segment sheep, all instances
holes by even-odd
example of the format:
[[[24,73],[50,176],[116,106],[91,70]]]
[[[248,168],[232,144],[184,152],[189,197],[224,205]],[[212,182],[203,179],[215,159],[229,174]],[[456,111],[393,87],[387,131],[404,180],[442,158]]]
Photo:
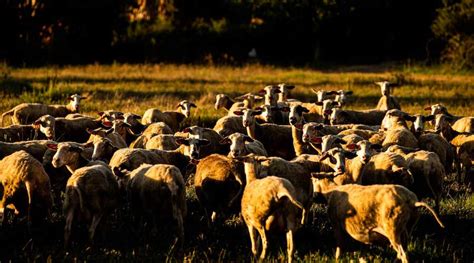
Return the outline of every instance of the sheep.
[[[123,140],[127,145],[131,143],[138,138],[141,134],[135,134],[131,128],[133,127],[129,124],[123,121],[122,117],[119,118],[112,121],[112,127],[106,132],[108,133],[112,133],[117,134],[122,137]]]
[[[93,130],[89,129],[85,130],[91,135],[86,143],[93,142],[99,138],[106,138],[117,148],[126,148],[127,144],[121,135],[111,130],[105,130],[101,128],[100,128]]]
[[[413,184],[413,176],[411,172],[408,168],[408,165],[406,161],[401,155],[389,152],[382,152],[377,154],[373,155],[364,167],[361,174],[360,179],[357,183],[364,185],[381,184],[399,184],[404,186],[409,187]]]
[[[444,138],[438,134],[429,133],[425,133],[418,137],[418,145],[420,149],[436,153],[444,167],[446,173],[449,174],[452,172],[453,163],[456,159],[455,155],[455,151],[452,145]]]
[[[449,113],[446,107],[440,104],[435,104],[425,108],[425,110],[431,110],[431,115],[443,114],[447,116],[448,118],[448,123],[449,121],[452,125],[452,129],[458,132],[463,133],[463,132],[474,133],[474,117],[467,117],[455,116]]]
[[[214,130],[209,128],[205,128],[197,126],[191,126],[186,128],[181,132],[185,135],[184,137],[194,136],[195,138],[208,140],[210,144],[203,146],[200,150],[200,154],[201,158],[209,155],[215,153],[222,154],[226,154],[230,151],[227,145],[221,143],[223,136],[222,136]]]
[[[411,120],[413,119],[409,114],[397,109],[392,109],[387,111],[382,121],[380,129],[384,131],[390,129],[392,125],[396,123],[396,122],[400,122],[407,128],[409,127],[408,126],[405,121],[407,120]]]
[[[80,106],[80,100],[88,98],[77,94],[75,94],[68,97],[69,104],[65,105],[48,105],[36,103],[23,103],[16,106],[12,109],[2,114],[2,125],[5,116],[11,116],[12,123],[17,125],[22,124],[31,124],[40,117],[44,115],[50,115],[56,117],[64,117],[70,113],[75,113],[79,112]]]
[[[288,102],[288,98],[290,91],[294,89],[296,87],[293,85],[289,85],[285,83],[280,83],[282,84],[278,84],[278,85],[280,92],[279,94],[278,92],[278,98],[277,102],[280,103],[284,103]]]
[[[77,169],[91,164],[95,164],[95,162],[90,162],[92,155],[87,149],[90,145],[86,145],[74,142],[62,142],[58,143],[51,143],[47,145],[50,150],[56,151],[51,161],[54,168],[59,168],[64,166],[68,169],[71,174]]]
[[[89,143],[93,145],[93,148],[92,161],[101,160],[106,161],[108,162],[111,158],[115,152],[117,150],[123,148],[128,148],[123,140],[121,144],[117,144],[115,143],[110,139],[106,137],[95,137],[93,141],[89,142]]]
[[[165,164],[159,164],[153,165],[147,164],[143,164],[131,172],[122,173],[116,169],[113,173],[118,176],[119,186],[126,190],[132,211],[135,216],[147,216],[152,219],[155,225],[157,218],[171,218],[176,221],[177,227],[177,241],[181,250],[184,242],[184,219],[187,213],[185,183],[182,174],[176,166]]]
[[[178,148],[180,144],[177,144],[175,139],[175,135],[171,134],[161,134],[154,136],[146,142],[145,149],[149,150],[153,149],[166,150],[174,150]]]
[[[223,144],[230,144],[230,151],[228,156],[232,158],[240,156],[244,156],[252,153],[257,155],[264,156],[268,156],[268,154],[264,147],[262,143],[257,140],[255,140],[248,136],[240,133],[234,133],[222,139],[220,143]]]
[[[317,90],[313,88],[312,90],[317,96],[317,102],[322,102],[328,98],[328,96],[332,95],[336,95],[339,93],[336,91],[331,91],[321,90]]]
[[[256,232],[258,232],[262,241],[262,251],[259,258],[263,260],[266,256],[268,244],[267,235],[267,231],[271,231],[276,229],[286,231],[288,262],[292,262],[294,248],[293,241],[293,234],[296,230],[298,226],[296,220],[298,215],[297,209],[302,210],[303,215],[306,211],[302,204],[296,200],[296,191],[291,182],[284,178],[273,176],[268,176],[261,179],[257,179],[257,164],[255,160],[251,155],[246,157],[241,157],[245,164],[246,184],[242,197],[241,204],[241,212],[249,232],[253,254],[257,257],[257,239]],[[304,215],[301,220],[302,225],[305,219]]]
[[[141,116],[133,113],[128,112],[123,114],[123,121],[131,126],[130,129],[132,130],[133,134],[141,134],[147,127],[140,122]]]
[[[107,110],[105,111],[101,111],[97,113],[99,115],[99,119],[102,121],[106,121],[111,122],[115,120],[124,116],[124,113],[120,111],[114,110]]]
[[[383,141],[382,146],[386,149],[392,145],[397,145],[414,148],[418,147],[418,141],[414,134],[408,129],[405,120],[397,116],[393,116],[389,113],[388,113],[390,125],[391,127],[387,130],[385,134],[385,138]]]
[[[289,120],[291,127],[292,133],[293,145],[295,152],[296,156],[299,156],[303,154],[315,154],[316,152],[307,142],[303,142],[302,135],[303,137],[303,129],[305,122],[305,118],[304,113],[308,113],[309,111],[308,109],[300,105],[294,105],[290,107]]]
[[[161,134],[173,134],[172,130],[166,123],[162,122],[157,122],[149,125],[145,129],[140,136],[139,136],[130,144],[130,148],[145,148],[146,143],[150,140],[153,136]]]
[[[261,124],[256,123],[255,119],[255,115],[259,115],[262,110],[242,109],[244,110],[233,112],[237,115],[243,115],[242,120],[242,124],[247,130],[247,135],[254,139],[260,140],[264,146],[270,156],[276,156],[281,157],[285,159],[291,159],[295,157],[294,149],[292,146],[292,142],[291,127],[289,126],[270,124]]]
[[[119,196],[119,186],[109,166],[101,162],[96,164],[80,168],[75,170],[67,182],[63,207],[63,213],[65,217],[64,238],[64,246],[68,247],[70,240],[73,223],[73,221],[82,219],[90,222],[88,231],[89,241],[92,245],[96,229],[100,222],[118,206]]]
[[[398,102],[395,97],[391,96],[391,87],[395,87],[399,85],[392,83],[391,83],[387,81],[384,81],[380,82],[375,82],[381,89],[382,96],[379,101],[376,108],[378,110],[385,110],[396,109],[401,110],[400,104]]]
[[[374,125],[379,125],[381,124],[386,112],[385,110],[368,110],[360,111],[346,110],[342,110],[338,108],[332,108],[331,110],[330,121],[331,125],[340,124],[347,124],[351,123],[355,124]]]
[[[414,149],[412,152],[405,154],[403,148],[395,145],[388,148],[387,151],[398,153],[406,159],[408,167],[414,176],[414,181],[413,186],[409,188],[416,193],[419,198],[430,196],[435,199],[435,211],[439,213],[439,204],[441,197],[443,186],[443,179],[446,173],[442,164],[437,154],[427,151]]]
[[[205,213],[205,217],[209,227],[211,222],[216,222],[218,215],[223,212],[232,211],[233,209],[240,199],[242,193],[243,185],[245,184],[243,167],[241,163],[235,161],[227,156],[216,154],[212,154],[201,159],[197,165],[194,180],[194,185],[199,202],[203,208]]]
[[[186,174],[187,167],[190,161],[195,162],[200,156],[200,147],[209,143],[209,140],[194,138],[186,138],[176,137],[175,140],[181,146],[176,149],[171,151],[159,150],[131,149],[120,149],[115,152],[109,163],[112,168],[118,167],[121,170],[126,170],[131,171],[139,167],[141,163],[156,164],[172,164],[176,166],[181,170],[182,174]]]
[[[253,108],[254,105],[256,100],[260,100],[264,98],[263,97],[249,93],[243,95],[236,98],[234,99],[237,100],[243,100],[243,102],[237,101],[237,102],[233,100],[228,96],[224,94],[220,94],[216,95],[216,99],[215,108],[217,110],[221,108],[225,108],[228,112],[228,115],[233,116],[233,111],[237,110],[240,108]]]
[[[0,158],[3,158],[15,152],[22,150],[27,152],[31,155],[36,159],[41,162],[46,151],[48,149],[47,144],[52,143],[54,141],[44,140],[31,140],[33,141],[28,141],[16,142],[12,143],[0,142]]]
[[[186,118],[190,117],[191,108],[196,108],[197,106],[192,102],[186,100],[182,100],[184,101],[179,102],[177,106],[179,112],[173,111],[160,111],[159,109],[153,108],[146,110],[142,118],[142,124],[147,125],[156,122],[163,122],[170,126],[173,131],[178,131],[180,123]]]
[[[242,117],[240,116],[224,116],[216,121],[216,125],[212,129],[219,133],[222,137],[225,137],[236,132],[241,133],[246,133],[246,128],[243,126],[242,121]]]
[[[334,233],[336,241],[336,248],[335,259],[338,260],[343,250],[344,238],[345,233],[349,234],[353,239],[366,244],[371,244],[384,237],[388,239],[391,245],[397,253],[397,258],[405,263],[409,262],[406,253],[409,235],[419,217],[417,210],[418,207],[424,207],[431,213],[441,227],[444,228],[444,226],[434,211],[425,203],[419,202],[415,194],[403,186],[397,185],[378,185],[364,186],[353,184],[338,186],[333,186],[328,179],[313,179],[314,192],[321,195],[326,199],[328,206],[328,214],[331,222],[334,228]]]
[[[28,230],[30,230],[33,223],[39,223],[48,216],[52,207],[52,199],[50,182],[49,177],[46,173],[41,163],[28,153],[22,150],[11,154],[4,158],[0,162],[0,180],[3,190],[3,196],[0,205],[0,212],[2,225],[5,225],[7,218],[5,209],[13,207],[15,214],[26,215],[27,217]]]
[[[51,140],[62,141],[69,141],[86,142],[90,136],[86,129],[96,129],[103,126],[102,125],[100,120],[94,120],[90,118],[78,118],[70,120],[62,118],[55,118],[50,115],[44,115],[35,121],[34,125],[38,127],[41,133],[43,133],[47,138]]]
[[[339,91],[338,89],[337,94],[334,100],[340,104],[341,106],[346,104],[348,95],[352,95],[353,93],[352,91],[340,90]]]
[[[425,116],[421,114],[410,115],[410,119],[413,123],[411,130],[414,135],[418,137],[423,133],[424,129],[424,123],[430,121],[434,120],[434,115]]]
[[[0,127],[0,141],[9,142],[14,142],[31,140],[40,139],[41,137],[37,129],[32,125],[11,125],[7,127]]]
[[[324,124],[329,124],[330,120],[331,119],[329,119],[333,108],[340,108],[341,106],[341,104],[340,103],[333,100],[327,99],[321,102],[316,102],[314,103],[318,106],[320,106],[319,114],[322,116],[323,116],[323,120]]]
[[[275,85],[268,85],[263,89],[259,91],[259,93],[264,94],[264,103],[265,105],[269,105],[275,107],[279,106],[278,105],[278,97],[279,96],[275,95],[281,93],[280,88],[279,86]]]

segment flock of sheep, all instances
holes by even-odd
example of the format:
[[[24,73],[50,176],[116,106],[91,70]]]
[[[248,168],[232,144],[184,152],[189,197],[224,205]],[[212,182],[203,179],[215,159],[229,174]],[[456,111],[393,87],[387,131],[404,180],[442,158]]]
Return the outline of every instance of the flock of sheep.
[[[229,113],[217,121],[213,129],[195,126],[181,127],[182,121],[190,116],[194,103],[185,99],[179,103],[176,111],[162,111],[153,107],[141,115],[111,110],[100,112],[98,118],[80,114],[80,101],[86,98],[76,94],[69,97],[70,103],[66,105],[51,105],[23,103],[2,114],[2,122],[9,116],[13,124],[0,129],[0,177],[3,193],[0,209],[3,224],[7,225],[10,211],[16,216],[27,216],[28,228],[45,223],[53,204],[63,204],[65,246],[70,245],[72,228],[79,219],[89,224],[88,235],[92,243],[99,222],[125,204],[124,197],[133,217],[155,223],[159,220],[166,220],[176,225],[176,243],[182,248],[184,240],[184,228],[187,212],[186,181],[194,177],[194,187],[208,226],[215,224],[230,211],[240,212],[248,228],[253,255],[265,258],[268,245],[268,231],[286,232],[288,261],[291,262],[294,250],[293,233],[312,216],[308,211],[313,203],[321,198],[327,205],[336,240],[336,259],[340,256],[345,234],[367,245],[381,239],[388,240],[402,262],[409,262],[406,252],[409,234],[418,218],[418,207],[426,208],[443,228],[437,214],[446,174],[456,171],[460,180],[472,180],[471,164],[474,159],[474,117],[454,117],[440,103],[429,107],[430,115],[411,115],[402,111],[396,98],[390,94],[392,83],[377,82],[383,93],[375,109],[359,111],[343,109],[352,92],[316,90],[317,102],[309,103],[288,98],[293,86],[285,84],[267,86],[257,95],[249,93],[233,99],[223,93],[216,96],[215,110],[225,108]],[[418,199],[425,197],[435,199],[434,209]],[[434,131],[426,131],[423,123],[434,121]],[[258,100],[264,100],[263,105],[257,106]]]

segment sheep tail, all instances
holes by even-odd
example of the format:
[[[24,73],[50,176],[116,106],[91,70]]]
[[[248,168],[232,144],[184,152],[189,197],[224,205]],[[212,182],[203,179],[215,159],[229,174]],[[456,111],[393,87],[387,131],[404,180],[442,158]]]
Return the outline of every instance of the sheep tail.
[[[445,227],[433,209],[427,204],[423,202],[415,202],[415,207],[424,207],[429,211],[431,212],[437,222],[440,226],[441,228],[445,228]]]
[[[302,210],[302,215],[301,224],[303,225],[305,221],[305,218],[306,210],[300,202],[296,200],[290,192],[286,189],[283,191],[280,190],[278,194],[278,199],[280,199],[283,197],[287,197],[290,201],[292,203],[296,206]]]

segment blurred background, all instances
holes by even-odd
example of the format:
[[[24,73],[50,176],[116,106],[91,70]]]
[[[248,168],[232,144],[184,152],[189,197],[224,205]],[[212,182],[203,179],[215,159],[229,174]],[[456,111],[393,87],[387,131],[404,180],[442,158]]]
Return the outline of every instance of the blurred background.
[[[456,70],[472,69],[474,64],[474,0],[245,0],[0,0],[0,29],[2,33],[0,44],[0,60],[15,66],[31,66],[100,63],[157,63],[161,62],[217,64],[237,65],[252,62],[300,66],[315,66],[365,64],[376,64],[388,62],[412,61],[426,65],[442,63]]]

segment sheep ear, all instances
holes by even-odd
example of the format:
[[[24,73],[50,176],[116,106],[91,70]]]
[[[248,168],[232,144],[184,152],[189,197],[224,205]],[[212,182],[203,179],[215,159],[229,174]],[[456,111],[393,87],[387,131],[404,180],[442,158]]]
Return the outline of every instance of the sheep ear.
[[[135,114],[134,114],[131,116],[135,119],[141,119],[142,117],[142,116]]]
[[[244,115],[244,112],[240,110],[236,110],[238,111],[234,111],[233,113],[238,116],[240,116]]]
[[[182,110],[183,106],[181,103],[180,104],[179,102],[176,106],[176,108],[181,108]]]
[[[250,136],[245,135],[244,137],[244,141],[250,142],[254,142],[254,138],[253,140]]]
[[[113,167],[113,169],[112,169],[115,176],[119,177],[117,178],[122,178],[126,176],[127,176],[128,172],[129,171],[123,170],[122,170],[118,167]]]
[[[191,133],[191,129],[188,127],[187,127],[183,129],[182,132],[183,133]]]
[[[56,151],[58,148],[58,144],[47,144],[47,147],[52,150]]]
[[[260,115],[262,112],[262,110],[255,110],[254,113],[253,111],[251,115],[253,116]]]
[[[71,96],[67,98],[68,101],[72,101],[73,99]]]
[[[352,159],[356,157],[357,156],[356,152],[346,151],[344,151],[344,157],[347,159]]]
[[[323,106],[323,102],[318,102],[320,101],[313,103],[319,106]]]
[[[82,96],[82,95],[78,98],[82,100],[86,100],[90,97],[88,96]]]
[[[81,145],[85,148],[90,148],[94,146],[93,142],[87,142]]]
[[[87,133],[94,135],[97,134],[97,131],[93,130],[89,128],[86,128]]]
[[[219,143],[223,145],[230,144],[232,143],[230,139],[227,137],[223,137],[225,138],[221,139]]]
[[[329,95],[336,95],[339,93],[336,91],[330,91],[325,94]]]
[[[102,121],[102,124],[105,128],[109,128],[113,126],[113,123],[109,121]]]
[[[189,146],[189,142],[186,138],[182,137],[175,137],[175,139],[176,143],[181,145],[185,145]]]
[[[111,128],[107,130],[106,129],[105,134],[107,134],[107,135],[113,132],[114,130],[115,129]]]
[[[348,91],[344,93],[347,95],[352,95],[353,93],[353,91]]]
[[[196,104],[192,103],[190,103],[190,107],[192,107],[197,108]]]
[[[325,152],[320,156],[319,161],[323,161],[324,160],[330,156],[328,153],[329,152]]]
[[[428,111],[426,110],[431,110],[431,106],[428,106],[423,109],[425,110]]]
[[[340,107],[341,106],[339,102],[335,101],[332,101],[331,104],[333,106],[339,106]]]
[[[282,93],[280,89],[275,89],[274,92],[275,94]]]
[[[81,147],[75,146],[71,146],[69,149],[70,151],[79,153],[83,152],[84,149]]]
[[[407,115],[409,114],[405,115],[404,114],[404,119],[408,121],[414,122],[416,119],[416,117],[415,116]]]
[[[124,120],[124,116],[122,115],[117,116],[115,119],[118,120]]]
[[[305,108],[307,107],[300,106],[301,111],[305,113],[309,113],[309,109]]]
[[[265,89],[261,89],[261,91],[260,89],[258,93],[262,95],[262,94],[266,94],[266,90]]]
[[[292,89],[296,88],[295,87],[295,85],[287,85],[286,88],[291,90]]]
[[[435,119],[435,116],[433,115],[429,115],[427,116],[423,116],[422,119],[424,122],[429,121],[431,121]]]
[[[133,127],[132,126],[131,124],[124,122],[122,122],[122,124],[129,128]]]
[[[314,93],[318,94],[320,91],[313,88],[311,89]]]
[[[347,144],[347,141],[343,140],[345,139],[340,138],[336,138],[335,142],[338,143],[343,144]]]

